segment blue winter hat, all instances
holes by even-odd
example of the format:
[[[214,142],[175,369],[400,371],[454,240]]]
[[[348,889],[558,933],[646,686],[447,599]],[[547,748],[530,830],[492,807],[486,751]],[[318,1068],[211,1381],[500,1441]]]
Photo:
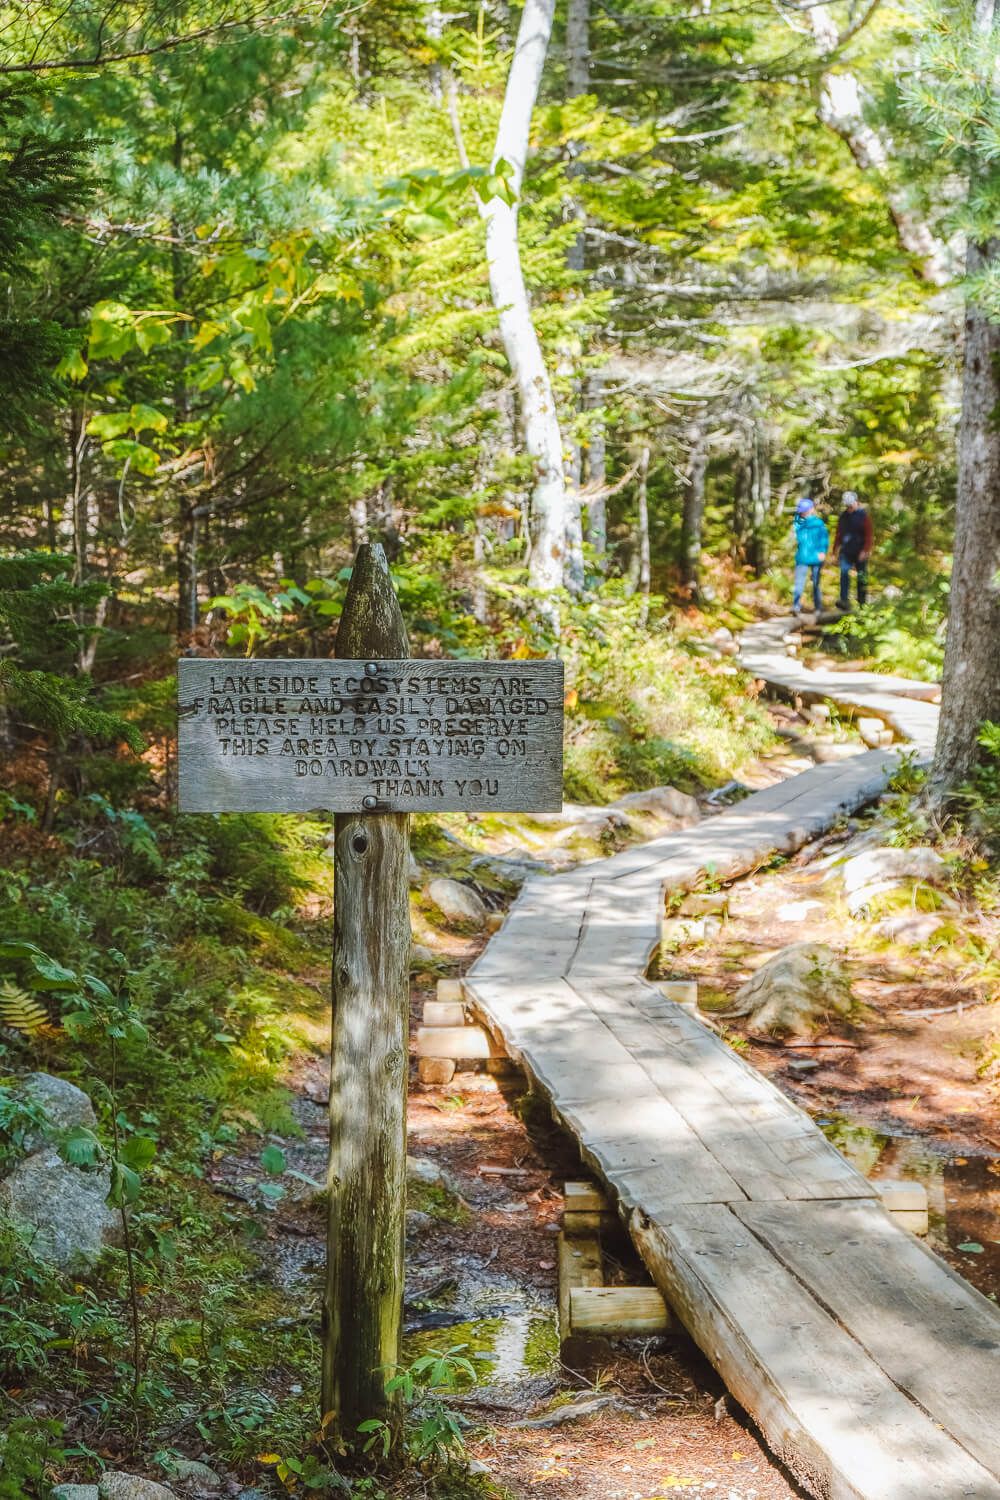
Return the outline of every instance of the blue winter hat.
[[[798,500],[796,504],[796,514],[800,516],[807,514],[810,510],[814,509],[814,503],[812,499],[807,497],[803,497]]]

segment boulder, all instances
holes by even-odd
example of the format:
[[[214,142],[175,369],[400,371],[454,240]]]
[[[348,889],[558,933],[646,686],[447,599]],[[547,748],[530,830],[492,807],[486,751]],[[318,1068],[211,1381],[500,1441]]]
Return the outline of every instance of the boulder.
[[[468,924],[481,928],[486,921],[487,909],[478,894],[469,887],[455,880],[443,877],[432,880],[426,888],[426,896],[448,922]]]
[[[177,1500],[174,1491],[153,1480],[119,1471],[108,1471],[102,1477],[98,1486],[99,1500]]]
[[[88,1171],[66,1164],[51,1146],[25,1157],[0,1185],[0,1214],[14,1222],[36,1256],[63,1269],[94,1263],[106,1246],[121,1244],[122,1228],[120,1213],[106,1203],[112,1177],[108,1165]]]
[[[833,1019],[847,1017],[853,1004],[849,978],[841,962],[830,948],[823,944],[802,942],[790,946],[767,960],[737,992],[734,1007],[725,1014],[747,1018],[749,1031],[768,1034],[807,1036]]]
[[[41,1109],[48,1123],[48,1129],[26,1130],[23,1139],[23,1150],[31,1153],[61,1132],[79,1125],[93,1130],[98,1122],[89,1095],[66,1079],[44,1073],[30,1073],[22,1079],[16,1092],[24,1102]]]
[[[627,813],[644,813],[664,822],[669,822],[681,827],[693,826],[701,820],[701,810],[695,798],[668,785],[629,793],[617,799],[613,806]]]

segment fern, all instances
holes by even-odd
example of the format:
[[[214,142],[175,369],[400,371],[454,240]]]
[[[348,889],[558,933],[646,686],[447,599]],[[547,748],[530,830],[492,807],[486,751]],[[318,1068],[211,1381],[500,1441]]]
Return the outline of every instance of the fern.
[[[54,1029],[51,1024],[47,1009],[40,1001],[7,979],[0,984],[0,1025],[33,1036],[52,1033]]]

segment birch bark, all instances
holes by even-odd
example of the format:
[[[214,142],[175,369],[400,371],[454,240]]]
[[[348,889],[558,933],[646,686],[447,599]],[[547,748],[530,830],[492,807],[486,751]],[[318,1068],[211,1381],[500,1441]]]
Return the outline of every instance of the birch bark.
[[[934,285],[943,285],[949,278],[945,250],[909,202],[905,190],[891,181],[889,170],[891,163],[890,149],[885,139],[864,117],[862,92],[857,76],[847,67],[836,66],[836,54],[842,40],[829,6],[813,4],[804,5],[804,12],[820,54],[829,58],[832,65],[821,74],[817,113],[820,121],[844,141],[861,171],[874,173],[881,179],[885,200],[901,245],[914,258],[923,279]]]
[[[486,225],[486,253],[492,301],[498,313],[501,338],[517,386],[525,446],[536,467],[529,514],[530,537],[529,584],[545,597],[544,612],[554,625],[559,621],[554,595],[563,583],[567,510],[562,441],[550,375],[535,330],[519,252],[517,202],[521,192],[528,147],[529,130],[552,30],[555,0],[527,0],[523,8],[493,154],[493,167],[506,162],[506,178],[515,199],[513,205],[497,195],[479,207]]]

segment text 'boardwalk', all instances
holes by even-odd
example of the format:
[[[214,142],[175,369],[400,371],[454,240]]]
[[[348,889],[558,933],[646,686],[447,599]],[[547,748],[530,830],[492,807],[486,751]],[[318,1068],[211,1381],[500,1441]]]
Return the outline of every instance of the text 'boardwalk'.
[[[563,667],[558,661],[519,662],[184,659],[178,662],[180,806],[183,811],[502,811],[557,811],[562,800]]]

